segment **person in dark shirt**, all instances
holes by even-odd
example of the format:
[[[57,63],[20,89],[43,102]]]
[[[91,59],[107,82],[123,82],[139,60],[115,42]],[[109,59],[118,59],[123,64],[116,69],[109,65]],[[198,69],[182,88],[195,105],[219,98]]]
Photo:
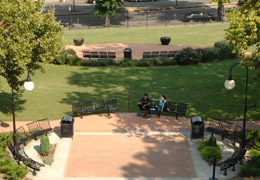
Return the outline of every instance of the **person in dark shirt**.
[[[143,98],[137,103],[139,104],[137,104],[140,110],[150,110],[150,100],[147,93],[145,93]]]

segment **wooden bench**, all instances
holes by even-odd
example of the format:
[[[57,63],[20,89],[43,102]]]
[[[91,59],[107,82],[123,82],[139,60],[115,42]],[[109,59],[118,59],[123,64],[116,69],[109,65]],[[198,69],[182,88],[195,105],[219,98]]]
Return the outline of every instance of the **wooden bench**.
[[[226,138],[230,140],[233,144],[234,146],[236,143],[240,143],[242,142],[243,134],[243,128],[239,126],[235,126],[234,130],[229,132],[226,137]]]
[[[166,112],[170,113],[175,114],[176,118],[177,120],[178,118],[178,116],[185,116],[186,114],[188,104],[187,103],[183,103],[169,102],[168,105],[168,109],[170,109]]]
[[[32,137],[32,138],[36,139],[40,136],[42,135],[46,135],[53,130],[50,126],[50,124],[48,120],[47,119],[43,119],[41,120],[35,121],[27,124],[29,131]]]
[[[38,173],[35,171],[40,171],[40,168],[45,166],[45,165],[34,160],[27,156],[25,152],[24,151],[23,146],[21,149],[21,146],[17,146],[15,150],[15,148],[14,145],[10,142],[8,142],[7,145],[8,148],[12,154],[14,158],[17,162],[19,165],[21,162],[29,168],[32,169],[32,172],[34,176]]]
[[[186,103],[169,102],[167,101],[166,103],[167,111],[162,112],[165,113],[174,114],[176,117],[177,120],[179,116],[185,116],[186,114],[188,104]],[[151,103],[151,107],[153,111],[155,111],[159,104],[159,100],[153,99],[152,98],[150,105]]]
[[[31,140],[31,136],[30,133],[26,132],[23,126],[22,126],[16,129],[16,136],[17,144],[20,145],[20,144],[23,145],[27,145],[30,140]]]
[[[116,111],[118,108],[118,104],[116,99],[110,99],[106,100],[98,100],[90,101],[90,100],[78,102],[72,104],[72,115],[75,116],[80,116],[93,113],[98,113],[105,112],[109,115],[111,111]]]
[[[223,140],[225,138],[230,134],[232,125],[233,123],[223,120],[213,120],[208,122],[208,125],[206,129],[207,131],[212,133],[212,137],[214,133],[215,134],[216,134],[221,136]]]
[[[218,164],[216,165],[220,167],[220,171],[224,171],[224,175],[227,175],[227,169],[231,168],[232,166],[232,171],[235,171],[235,165],[238,163],[243,164],[244,155],[245,155],[247,150],[253,147],[255,143],[254,144],[254,140],[250,140],[246,145],[244,149],[241,147],[240,147],[236,150],[235,151],[232,155],[232,156],[227,159],[223,161],[218,163]]]
[[[93,57],[95,59],[100,58],[104,58],[115,59],[116,57],[116,52],[108,52],[100,51],[102,52],[94,51],[83,51],[83,56],[84,58],[88,58],[90,61]]]
[[[143,52],[143,58],[147,58],[162,57],[175,57],[175,56],[178,51],[147,51]]]

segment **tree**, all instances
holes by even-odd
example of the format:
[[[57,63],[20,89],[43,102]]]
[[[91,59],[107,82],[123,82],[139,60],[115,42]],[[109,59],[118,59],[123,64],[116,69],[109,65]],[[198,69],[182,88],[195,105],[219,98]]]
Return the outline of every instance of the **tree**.
[[[55,21],[54,14],[52,11],[45,13],[41,12],[42,4],[42,0],[0,0],[0,71],[0,75],[6,79],[10,87],[16,91],[19,91],[20,87],[24,81],[23,76],[28,67],[29,71],[32,72],[37,69],[41,68],[39,62],[47,62],[52,61],[57,54],[62,50],[62,27]]]
[[[20,93],[22,92],[20,88],[24,81],[24,74],[28,71],[31,73],[37,69],[41,68],[40,62],[47,62],[52,61],[55,56],[62,50],[62,28],[55,20],[53,11],[45,13],[41,12],[43,3],[42,0],[0,0],[0,72],[0,76],[4,77],[11,88],[12,92],[12,106],[13,122],[15,122],[15,93]]]
[[[228,19],[230,20],[230,24],[226,32],[226,38],[229,42],[229,43],[234,45],[238,48],[238,53],[245,58],[242,62],[245,65],[258,68],[259,71],[260,67],[260,30],[259,32],[260,26],[260,10],[259,12],[260,5],[260,1],[256,0],[247,0],[238,2],[238,8],[229,12],[228,15]],[[251,48],[252,56],[246,58],[245,55]]]
[[[110,17],[115,17],[119,15],[122,11],[124,8],[124,4],[123,0],[97,0],[96,3],[94,10],[94,15],[103,17],[104,19],[105,17],[105,27],[109,27],[110,25]]]
[[[222,21],[223,19],[222,20],[224,9],[224,4],[226,3],[230,3],[230,0],[211,0],[211,2],[217,2],[218,6],[217,13],[217,19],[218,21]]]

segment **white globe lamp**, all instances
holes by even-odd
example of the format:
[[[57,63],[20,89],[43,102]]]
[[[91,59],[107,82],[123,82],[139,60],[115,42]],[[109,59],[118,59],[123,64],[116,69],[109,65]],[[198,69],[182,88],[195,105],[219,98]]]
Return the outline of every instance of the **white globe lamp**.
[[[24,88],[28,91],[32,91],[33,90],[35,85],[34,85],[33,81],[28,81],[27,79],[24,83]]]
[[[224,83],[225,88],[229,90],[233,89],[235,86],[235,81],[231,79],[232,80],[226,80]]]

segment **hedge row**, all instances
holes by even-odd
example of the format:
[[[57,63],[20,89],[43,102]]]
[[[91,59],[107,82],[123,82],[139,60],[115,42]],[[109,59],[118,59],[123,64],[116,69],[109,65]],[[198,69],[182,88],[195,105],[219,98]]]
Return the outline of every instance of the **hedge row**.
[[[23,178],[28,172],[27,167],[21,164],[17,164],[14,160],[13,161],[7,152],[6,150],[7,142],[11,140],[11,138],[10,134],[5,134],[1,133],[0,136],[0,173],[2,173],[3,174],[5,179],[16,180],[24,179]],[[1,180],[1,176],[0,178]]]
[[[118,61],[111,59],[84,60],[79,59],[76,54],[73,50],[64,50],[53,62],[53,64],[59,64],[57,65],[65,64],[70,65],[93,66],[116,66],[129,67],[134,66],[138,67],[157,66],[183,65],[190,65],[194,64],[211,62],[216,60],[220,60],[229,59],[237,57],[237,53],[234,53],[235,48],[224,41],[216,42],[213,47],[201,49],[186,48],[180,51],[176,54],[174,58],[162,57],[158,57],[139,60],[128,60]]]
[[[240,174],[241,176],[250,177],[254,176],[255,177],[260,177],[260,141],[260,130],[255,131],[247,132],[247,140],[255,139],[255,144],[253,148],[252,150],[251,148],[249,155],[249,159],[246,163],[241,166],[240,170]]]

